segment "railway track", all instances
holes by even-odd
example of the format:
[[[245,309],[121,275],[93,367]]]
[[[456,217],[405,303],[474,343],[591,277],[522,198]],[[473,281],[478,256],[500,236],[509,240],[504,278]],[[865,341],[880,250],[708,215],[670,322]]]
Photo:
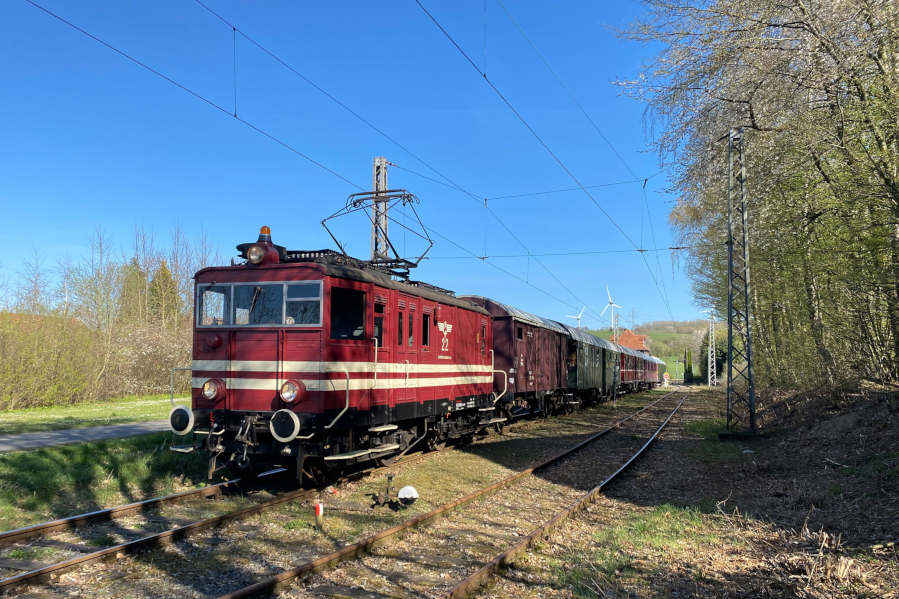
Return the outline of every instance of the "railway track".
[[[190,502],[197,499],[223,498],[238,488],[240,481],[236,479],[193,490],[79,515],[0,533],[0,548],[8,549],[22,544],[53,548],[57,554],[65,554],[63,559],[50,564],[15,564],[13,560],[0,558],[0,567],[21,571],[0,580],[0,594],[7,594],[14,589],[53,581],[64,573],[102,560],[118,558],[174,543],[201,532],[219,528],[290,502],[308,500],[318,496],[319,490],[302,490],[286,492],[271,498],[240,506],[222,513],[190,520]],[[128,538],[122,542],[107,543],[101,547],[84,544],[84,533],[72,541],[46,538],[94,525],[104,526],[115,522],[115,531]],[[160,507],[186,503],[186,514],[159,519],[155,532],[119,523],[135,515],[139,518],[156,512]],[[349,481],[356,480],[417,462],[439,453],[432,452],[406,457],[390,465],[357,472]],[[657,404],[662,398],[643,408],[591,438],[599,436]],[[530,429],[532,422],[520,422],[505,429],[509,431]],[[459,506],[472,499],[467,496],[458,501]],[[265,474],[273,477],[280,469]],[[502,480],[497,486],[506,485]],[[206,507],[211,503],[204,501]]]
[[[0,569],[25,570],[20,573],[0,579],[0,594],[6,594],[11,590],[25,585],[46,582],[67,571],[108,558],[116,558],[176,542],[197,533],[226,525],[291,501],[315,498],[322,489],[302,489],[286,492],[271,498],[224,513],[187,521],[177,515],[165,518],[150,516],[142,524],[162,526],[164,530],[148,533],[140,528],[116,526],[116,532],[135,538],[99,548],[87,544],[53,539],[34,542],[35,537],[46,537],[56,533],[78,529],[93,524],[113,522],[134,514],[157,510],[161,507],[200,498],[205,499],[223,498],[226,494],[240,489],[241,479],[233,479],[200,488],[51,521],[0,533],[0,547],[5,548],[26,542],[33,546],[52,548],[69,555],[64,559],[50,564],[37,564],[31,569],[29,561],[0,558]],[[437,452],[409,456],[390,465],[360,470],[347,477],[348,482],[422,460]],[[282,467],[259,474],[258,478],[264,480],[283,472]],[[105,534],[101,531],[96,536],[102,541]]]
[[[317,490],[303,490],[291,492],[228,513],[186,521],[183,514],[176,514],[170,517],[160,517],[159,510],[164,507],[199,499],[220,499],[242,491],[241,480],[236,478],[204,487],[49,521],[12,530],[0,532],[0,550],[14,553],[25,545],[54,549],[65,558],[51,564],[42,564],[35,560],[7,558],[0,556],[0,571],[17,571],[21,573],[4,576],[0,573],[0,593],[27,584],[44,582],[66,571],[107,558],[136,552],[156,546],[162,546],[185,538],[193,534],[245,518],[289,501],[309,499],[318,494]],[[411,455],[384,466],[367,468],[348,475],[345,480],[351,481],[419,461],[438,452]],[[130,526],[111,526],[117,535],[132,538],[120,543],[107,542],[105,547],[93,547],[91,536],[97,540],[110,539],[103,527],[136,515],[139,522],[129,522]],[[80,531],[90,525],[100,528],[93,534],[80,534],[79,538],[63,540],[47,538],[62,533]],[[281,467],[260,474],[258,478],[264,481],[284,471]],[[532,421],[514,423],[507,430],[522,430],[530,428]]]
[[[218,598],[229,599],[260,596],[281,589],[286,597],[343,596],[420,596],[457,598],[469,596],[512,558],[592,501],[611,481],[627,468],[647,449],[684,402],[683,398],[668,412],[659,427],[652,426],[645,436],[639,432],[647,427],[639,416],[652,413],[659,403],[678,400],[672,392],[593,435],[580,443],[543,462],[402,523],[384,530],[319,558],[306,562]],[[584,494],[585,478],[572,473],[571,464],[611,455],[615,470],[603,477],[599,485],[590,484]],[[594,444],[614,431],[619,433],[613,447],[597,455]],[[534,529],[533,524],[535,517],[544,522]],[[460,581],[454,584],[447,582],[448,575]],[[299,580],[294,588],[284,589],[287,584]]]

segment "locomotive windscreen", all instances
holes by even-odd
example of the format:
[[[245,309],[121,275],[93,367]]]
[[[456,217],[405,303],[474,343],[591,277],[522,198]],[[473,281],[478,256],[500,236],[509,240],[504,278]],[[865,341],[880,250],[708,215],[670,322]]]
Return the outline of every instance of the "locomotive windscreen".
[[[282,324],[283,284],[264,284],[260,283],[248,285],[234,285],[234,324],[239,325]]]

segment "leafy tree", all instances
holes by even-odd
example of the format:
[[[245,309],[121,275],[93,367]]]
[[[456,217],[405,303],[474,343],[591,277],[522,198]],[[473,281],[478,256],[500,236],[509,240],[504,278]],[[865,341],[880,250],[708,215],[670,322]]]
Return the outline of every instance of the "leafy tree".
[[[681,196],[670,217],[682,243],[689,246],[690,273],[697,302],[726,313],[727,133],[730,127],[744,127],[750,224],[751,304],[757,383],[801,388],[858,376],[882,380],[899,378],[899,11],[894,1],[834,0],[812,3],[801,0],[714,0],[710,2],[645,0],[646,15],[625,34],[635,40],[658,43],[660,50],[636,80],[624,83],[633,95],[647,102],[660,158],[674,168],[673,187]]]
[[[180,298],[176,281],[168,267],[166,260],[162,260],[160,264],[155,271],[150,282],[148,303],[151,318],[164,326],[174,326],[177,322],[180,311]]]

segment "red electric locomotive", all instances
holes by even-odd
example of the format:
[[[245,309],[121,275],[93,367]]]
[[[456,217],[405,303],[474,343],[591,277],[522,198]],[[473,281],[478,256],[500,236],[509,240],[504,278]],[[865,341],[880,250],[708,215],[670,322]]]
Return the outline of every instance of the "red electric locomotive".
[[[247,472],[279,464],[292,470],[298,478],[318,476],[360,461],[396,457],[415,446],[434,445],[474,433],[496,422],[491,318],[484,309],[454,297],[450,292],[421,283],[395,281],[385,271],[333,251],[290,251],[272,243],[268,227],[263,227],[256,243],[237,246],[244,263],[204,269],[195,274],[196,304],[192,372],[192,407],[175,407],[169,419],[175,434],[194,434],[193,444],[182,450],[205,448],[210,454],[210,473],[227,463]]]

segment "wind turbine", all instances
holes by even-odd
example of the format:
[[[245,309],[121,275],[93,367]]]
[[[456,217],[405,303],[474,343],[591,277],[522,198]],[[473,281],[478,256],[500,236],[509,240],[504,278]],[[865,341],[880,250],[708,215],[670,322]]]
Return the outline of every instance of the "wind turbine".
[[[584,306],[577,315],[566,315],[566,317],[574,319],[577,321],[577,328],[580,329],[580,326],[581,318],[585,310],[585,306]]]
[[[621,309],[622,307],[614,302],[611,297],[610,292],[608,286],[606,286],[607,291],[608,303],[600,314],[601,317],[610,307],[612,310],[610,316],[610,331],[614,338],[618,336],[615,333],[615,321],[614,312],[615,308]]]

